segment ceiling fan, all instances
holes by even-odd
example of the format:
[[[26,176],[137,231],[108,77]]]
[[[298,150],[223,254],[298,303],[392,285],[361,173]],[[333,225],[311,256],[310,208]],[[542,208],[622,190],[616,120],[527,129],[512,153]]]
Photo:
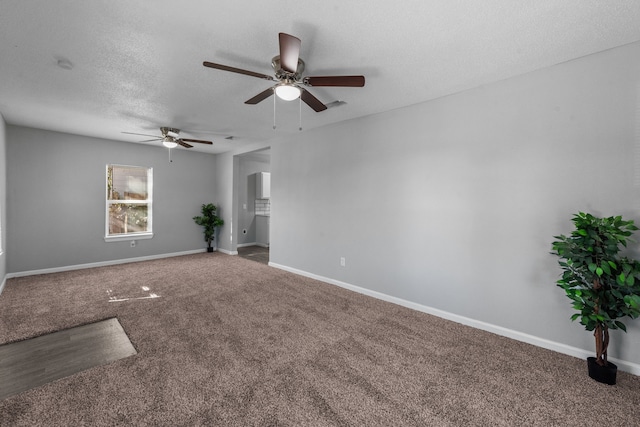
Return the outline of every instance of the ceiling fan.
[[[273,57],[272,64],[276,77],[268,75],[206,61],[202,63],[206,67],[242,74],[277,82],[274,86],[245,101],[246,104],[257,104],[275,93],[281,99],[289,101],[299,98],[315,111],[319,112],[327,109],[327,106],[301,86],[314,87],[326,86],[337,87],[363,87],[366,79],[361,75],[335,76],[311,76],[301,77],[305,67],[304,61],[299,56],[301,40],[294,36],[284,33],[279,33],[279,43],[280,55]]]
[[[144,134],[128,132],[121,132],[127,134],[145,136],[154,137],[151,139],[140,141],[141,142],[162,141],[163,145],[168,148],[174,148],[179,145],[186,148],[193,148],[193,145],[188,144],[187,142],[198,143],[212,145],[212,141],[194,139],[182,138],[179,137],[179,129],[168,127],[160,127],[160,129],[162,136]]]

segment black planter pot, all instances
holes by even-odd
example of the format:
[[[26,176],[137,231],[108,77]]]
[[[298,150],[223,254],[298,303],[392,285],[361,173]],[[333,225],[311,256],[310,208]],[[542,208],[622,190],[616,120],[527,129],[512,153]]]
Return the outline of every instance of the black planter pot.
[[[610,385],[615,385],[616,383],[617,366],[613,362],[608,362],[606,366],[600,366],[596,361],[596,357],[588,357],[587,359],[589,376],[596,381]]]
[[[213,247],[208,247],[207,250],[207,252],[213,252]]]

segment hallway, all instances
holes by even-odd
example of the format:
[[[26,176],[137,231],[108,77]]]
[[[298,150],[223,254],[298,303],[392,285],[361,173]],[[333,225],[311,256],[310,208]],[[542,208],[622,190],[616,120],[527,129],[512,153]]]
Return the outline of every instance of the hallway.
[[[255,246],[251,246],[241,247],[237,248],[238,254],[241,257],[267,265],[269,261],[269,247]]]

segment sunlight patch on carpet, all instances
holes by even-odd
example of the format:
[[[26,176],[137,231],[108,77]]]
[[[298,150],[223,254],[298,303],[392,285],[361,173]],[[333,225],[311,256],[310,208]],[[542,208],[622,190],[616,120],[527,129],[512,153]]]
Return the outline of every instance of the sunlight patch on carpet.
[[[107,289],[106,293],[107,293],[110,302],[119,302],[132,300],[136,300],[151,299],[159,298],[161,296],[151,291],[149,287],[145,286],[140,286],[139,289],[130,290],[126,291],[115,291],[112,289]]]

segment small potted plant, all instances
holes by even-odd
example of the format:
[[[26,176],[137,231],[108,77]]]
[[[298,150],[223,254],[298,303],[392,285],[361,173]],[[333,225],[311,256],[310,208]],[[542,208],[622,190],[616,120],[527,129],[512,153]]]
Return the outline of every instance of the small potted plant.
[[[216,215],[217,207],[211,203],[201,205],[201,216],[192,217],[196,224],[204,227],[204,239],[207,243],[207,252],[213,252],[212,242],[215,237],[215,232],[216,228],[223,225],[224,223],[223,219]]]
[[[587,358],[589,376],[597,381],[612,385],[616,382],[617,365],[607,361],[607,353],[610,329],[620,329],[626,332],[626,325],[617,319],[626,317],[637,318],[640,314],[640,262],[619,255],[621,245],[626,247],[632,233],[638,229],[631,220],[625,221],[620,216],[599,218],[587,213],[580,212],[572,217],[575,227],[570,236],[553,236],[556,240],[552,243],[553,253],[559,257],[559,264],[563,272],[561,277],[556,283],[573,302],[573,306],[578,312],[571,316],[571,320],[579,319],[587,331],[594,331],[596,356]]]

